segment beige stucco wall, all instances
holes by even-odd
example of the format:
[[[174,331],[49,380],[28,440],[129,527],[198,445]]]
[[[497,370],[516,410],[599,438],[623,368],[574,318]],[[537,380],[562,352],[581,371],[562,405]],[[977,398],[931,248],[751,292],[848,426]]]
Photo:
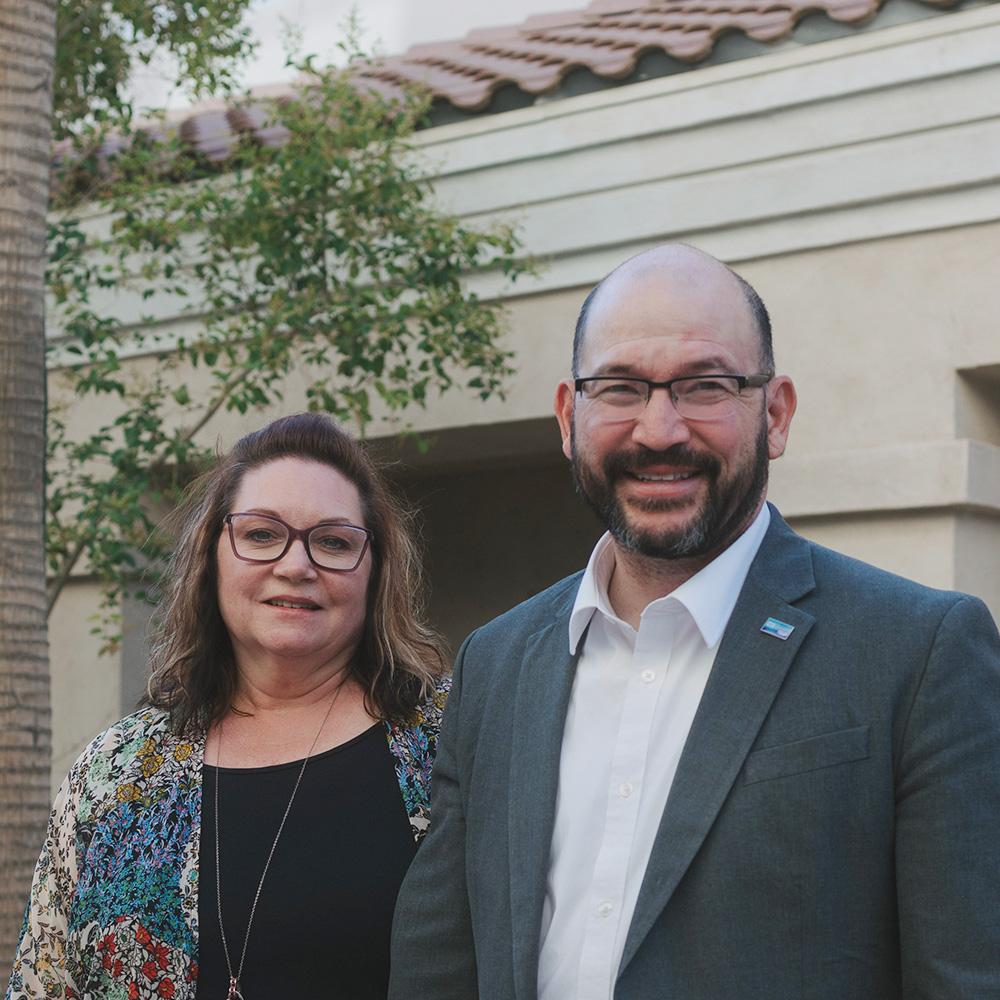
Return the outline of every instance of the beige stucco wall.
[[[794,376],[800,402],[786,456],[775,469],[775,494],[792,515],[826,516],[831,514],[939,508],[997,507],[998,440],[987,415],[1000,413],[1000,394],[980,394],[976,420],[966,419],[967,399],[958,373],[965,368],[984,368],[1000,364],[1000,291],[992,277],[1000,263],[1000,225],[987,224],[847,245],[751,262],[742,269],[772,308],[779,367]]]
[[[420,140],[441,171],[440,200],[472,218],[519,217],[529,250],[542,256],[546,268],[509,301],[510,339],[518,371],[503,402],[452,394],[405,418],[434,439],[426,456],[404,447],[399,482],[422,510],[430,559],[433,617],[454,643],[478,624],[583,564],[599,529],[573,493],[550,410],[555,382],[568,373],[574,316],[590,286],[626,256],[664,239],[685,239],[727,260],[757,287],[772,311],[778,367],[796,381],[800,400],[786,456],[773,465],[771,497],[799,530],[827,545],[927,583],[976,592],[1000,615],[1000,170],[1000,4],[993,5],[433,130]],[[119,713],[123,687],[134,692],[138,651],[101,661],[87,635],[94,593],[83,577],[60,599],[51,624],[57,774],[77,747]],[[225,447],[274,412],[243,417],[219,415],[202,436]],[[285,411],[300,407],[303,387],[287,385]],[[476,289],[487,296],[495,286],[485,279]]]
[[[50,619],[50,658],[52,670],[52,782],[58,783],[83,747],[98,733],[120,717],[121,675],[121,659],[117,654],[100,655],[101,641],[91,634],[97,602],[96,590],[85,578],[70,582],[62,593]]]
[[[1000,226],[993,223],[844,245],[748,262],[739,270],[759,289],[771,312],[780,367],[794,375],[801,395],[791,453],[801,455],[878,448],[888,444],[933,442],[956,436],[955,372],[964,366],[1000,363],[1000,315],[996,276],[1000,271]]]

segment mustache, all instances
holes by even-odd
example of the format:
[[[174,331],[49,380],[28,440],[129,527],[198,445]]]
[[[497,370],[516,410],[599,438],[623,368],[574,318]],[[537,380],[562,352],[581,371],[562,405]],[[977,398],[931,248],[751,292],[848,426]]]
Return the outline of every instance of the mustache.
[[[673,465],[687,468],[713,476],[720,472],[720,462],[713,456],[679,444],[663,450],[653,450],[641,447],[636,449],[617,451],[607,456],[603,463],[604,475],[609,478],[659,465]]]

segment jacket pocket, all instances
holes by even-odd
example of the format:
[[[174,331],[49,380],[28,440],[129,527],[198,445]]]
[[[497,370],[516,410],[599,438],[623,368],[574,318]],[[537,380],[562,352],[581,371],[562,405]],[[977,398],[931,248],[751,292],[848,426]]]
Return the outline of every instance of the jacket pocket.
[[[749,754],[744,765],[744,782],[748,784],[830,767],[867,758],[869,754],[869,725],[824,734],[756,751]]]

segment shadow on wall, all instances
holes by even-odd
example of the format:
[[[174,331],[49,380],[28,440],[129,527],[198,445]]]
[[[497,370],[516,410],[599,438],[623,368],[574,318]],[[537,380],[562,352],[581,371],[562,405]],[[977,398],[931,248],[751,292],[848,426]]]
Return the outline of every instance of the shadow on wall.
[[[567,461],[559,451],[552,458],[528,464],[505,463],[481,469],[397,477],[397,481],[421,516],[430,589],[429,616],[456,652],[463,639],[473,630],[585,565],[602,529],[595,517],[575,494]]]

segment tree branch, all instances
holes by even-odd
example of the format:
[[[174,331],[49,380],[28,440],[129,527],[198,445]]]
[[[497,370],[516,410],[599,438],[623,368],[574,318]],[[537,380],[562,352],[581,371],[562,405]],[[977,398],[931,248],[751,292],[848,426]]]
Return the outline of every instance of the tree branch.
[[[47,586],[46,591],[47,604],[46,617],[50,615],[63,588],[68,581],[77,562],[86,549],[86,542],[82,540],[77,542],[75,547],[65,559],[59,572]]]

